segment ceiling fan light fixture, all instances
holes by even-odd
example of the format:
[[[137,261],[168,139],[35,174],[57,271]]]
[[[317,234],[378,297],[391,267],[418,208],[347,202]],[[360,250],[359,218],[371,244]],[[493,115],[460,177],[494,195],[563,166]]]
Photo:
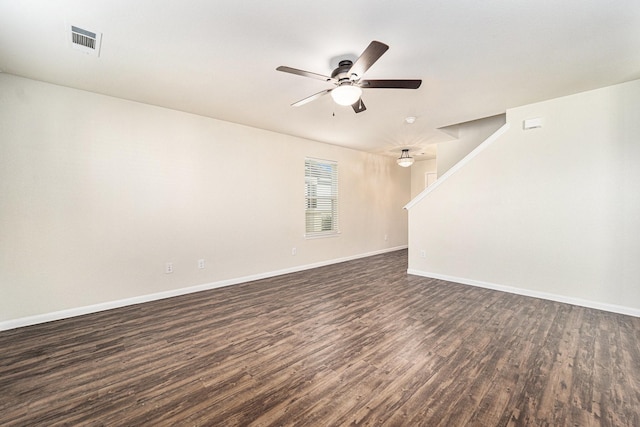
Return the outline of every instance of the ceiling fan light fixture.
[[[423,80],[392,79],[374,80],[362,80],[361,78],[372,65],[390,48],[387,44],[373,40],[355,61],[348,59],[341,60],[329,76],[311,72],[286,66],[278,66],[275,70],[305,77],[313,78],[334,84],[336,88],[323,90],[290,105],[297,107],[303,105],[329,93],[337,104],[343,106],[351,106],[355,113],[360,113],[367,110],[361,98],[363,88],[412,89],[418,89]]]
[[[402,167],[407,167],[411,166],[414,162],[414,160],[409,154],[409,149],[402,149],[402,153],[400,157],[400,158],[397,159],[397,164]]]
[[[353,85],[349,82],[341,84],[337,87],[331,91],[331,95],[334,101],[338,104],[344,106],[350,106],[356,103],[360,98],[362,94],[362,90],[360,87]]]

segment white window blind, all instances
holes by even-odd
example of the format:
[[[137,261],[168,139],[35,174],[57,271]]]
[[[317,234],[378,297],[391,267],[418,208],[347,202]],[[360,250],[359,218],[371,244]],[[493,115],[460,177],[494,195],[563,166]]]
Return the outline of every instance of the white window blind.
[[[305,199],[306,207],[305,211],[306,225],[306,235],[311,237],[338,233],[338,181],[337,162],[332,161],[307,158],[305,161]]]

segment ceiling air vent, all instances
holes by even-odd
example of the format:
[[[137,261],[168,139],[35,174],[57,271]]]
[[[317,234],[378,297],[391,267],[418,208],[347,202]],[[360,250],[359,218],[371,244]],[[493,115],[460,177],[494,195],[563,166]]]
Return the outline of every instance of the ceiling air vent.
[[[76,49],[92,55],[99,56],[100,47],[102,34],[101,33],[89,31],[75,26],[71,26],[71,46]]]

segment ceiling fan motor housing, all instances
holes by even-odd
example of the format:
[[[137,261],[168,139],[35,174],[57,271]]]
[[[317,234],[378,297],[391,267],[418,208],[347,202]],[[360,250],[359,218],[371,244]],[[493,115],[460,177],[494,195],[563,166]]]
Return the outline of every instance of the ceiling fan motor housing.
[[[332,72],[331,77],[340,81],[345,79],[349,79],[348,73],[354,63],[350,60],[343,60],[339,62],[339,66]]]

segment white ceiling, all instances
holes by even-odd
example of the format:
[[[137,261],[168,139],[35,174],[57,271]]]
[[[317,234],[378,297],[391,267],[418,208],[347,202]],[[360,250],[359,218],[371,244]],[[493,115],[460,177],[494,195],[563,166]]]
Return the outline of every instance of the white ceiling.
[[[296,0],[181,0],[0,0],[0,70],[7,73],[192,113],[370,152],[398,154],[405,145],[429,158],[434,152],[432,144],[451,138],[437,128],[505,112],[508,108],[640,78],[640,0],[421,0],[417,1],[327,0],[316,2]],[[358,56],[372,40],[380,40],[391,47],[364,77],[371,79],[400,78],[424,80],[419,90],[368,89],[362,96],[368,110],[360,114],[334,104],[329,95],[296,109],[289,104],[331,86],[324,82],[276,71],[276,66],[283,65],[329,75],[340,57]],[[103,33],[100,57],[85,55],[69,47],[69,25]],[[414,125],[403,123],[406,116],[418,117]]]

